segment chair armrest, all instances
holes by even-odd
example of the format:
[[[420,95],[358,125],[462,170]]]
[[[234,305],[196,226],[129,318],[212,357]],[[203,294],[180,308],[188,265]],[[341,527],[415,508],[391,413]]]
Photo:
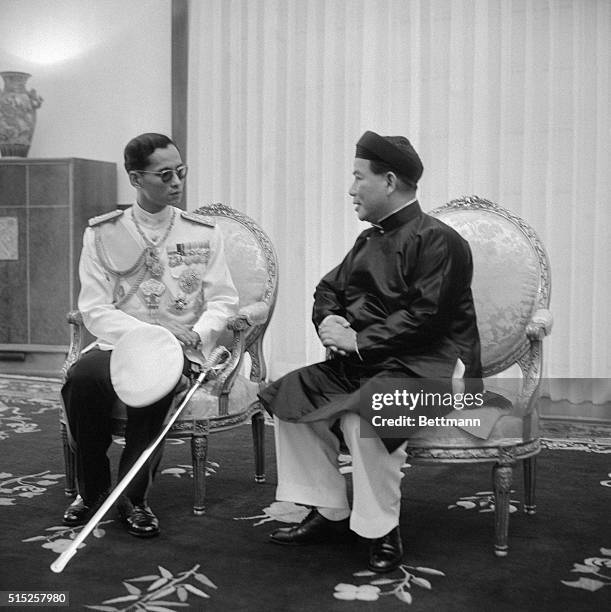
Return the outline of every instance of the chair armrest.
[[[69,369],[78,359],[83,346],[82,346],[84,339],[84,328],[83,324],[82,313],[76,309],[67,313],[67,320],[70,325],[70,343],[66,359],[62,367],[61,372],[62,380],[65,380]]]
[[[227,324],[227,328],[234,331],[246,330],[249,327],[265,323],[269,315],[269,305],[264,302],[260,301],[243,307],[239,311],[237,315],[229,318]]]
[[[537,340],[541,340],[546,336],[550,334],[553,326],[553,318],[551,312],[547,309],[538,309],[533,315],[526,328],[527,337],[532,341]]]
[[[212,388],[217,389],[220,394],[228,394],[237,375],[245,353],[244,330],[234,330],[233,334],[232,345],[228,348],[230,352],[230,356],[224,364],[222,369],[212,383]]]
[[[78,310],[74,310],[67,313],[67,320],[69,324],[78,326],[82,326],[83,322],[82,313]]]
[[[553,318],[551,312],[547,309],[537,309],[526,327],[526,334],[530,344],[529,350],[518,361],[523,374],[522,388],[516,403],[516,408],[520,411],[519,414],[530,414],[536,407],[538,392],[542,371],[542,339],[551,333]]]

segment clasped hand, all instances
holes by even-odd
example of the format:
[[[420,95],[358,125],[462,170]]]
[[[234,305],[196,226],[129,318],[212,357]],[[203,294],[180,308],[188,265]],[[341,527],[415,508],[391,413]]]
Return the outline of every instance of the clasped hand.
[[[188,327],[179,323],[172,321],[168,321],[164,326],[186,347],[190,347],[197,348],[201,341],[199,334]]]
[[[338,354],[344,355],[357,350],[356,334],[355,330],[351,328],[350,324],[344,317],[337,315],[329,315],[323,320],[318,329],[318,333],[322,343],[325,347]]]

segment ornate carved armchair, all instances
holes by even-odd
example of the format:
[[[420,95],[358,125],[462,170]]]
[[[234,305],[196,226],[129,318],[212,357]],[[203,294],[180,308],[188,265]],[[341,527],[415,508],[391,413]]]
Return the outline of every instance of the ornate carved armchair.
[[[538,408],[538,394],[542,365],[542,338],[551,332],[552,318],[548,309],[550,298],[550,266],[543,246],[533,229],[514,213],[477,196],[455,199],[430,213],[456,229],[469,243],[474,257],[474,276],[472,284],[482,348],[485,389],[499,392],[510,401],[505,408],[485,406],[461,411],[459,417],[480,418],[483,425],[474,429],[439,426],[422,428],[408,446],[408,457],[411,462],[441,462],[454,463],[493,462],[493,487],[495,502],[495,534],[494,551],[497,556],[507,556],[509,501],[513,468],[518,460],[523,460],[524,480],[524,511],[528,514],[535,514],[535,485],[536,455],[540,452]],[[512,379],[492,378],[515,365],[519,366],[517,377]]]
[[[266,365],[263,353],[263,338],[274,309],[278,280],[278,263],[274,247],[265,232],[249,217],[225,205],[215,204],[200,207],[194,213],[213,218],[223,232],[227,262],[240,298],[239,313],[229,321],[226,334],[218,342],[230,348],[231,354],[218,376],[197,391],[168,434],[167,438],[190,438],[194,484],[193,514],[199,515],[205,513],[205,468],[209,434],[237,426],[251,418],[255,455],[255,482],[264,482],[264,418],[256,394],[266,378]],[[61,373],[64,379],[71,366],[79,357],[84,345],[86,333],[80,312],[74,311],[67,314],[71,332],[70,348]],[[72,441],[65,416],[62,411],[60,423],[64,453],[66,480],[66,496],[76,495],[75,460]],[[125,406],[119,400],[113,410],[113,434],[119,436],[124,434],[126,422]],[[239,373],[246,354],[250,356],[250,373],[248,378]],[[185,384],[179,384],[175,401],[179,402],[186,391]]]

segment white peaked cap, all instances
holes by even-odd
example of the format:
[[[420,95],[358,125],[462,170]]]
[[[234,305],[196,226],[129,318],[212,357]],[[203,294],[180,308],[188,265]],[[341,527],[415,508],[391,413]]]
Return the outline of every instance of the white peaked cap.
[[[129,407],[142,407],[151,405],[164,397],[174,389],[180,379],[184,362],[182,346],[172,333],[159,325],[141,325],[124,334],[116,344],[111,354],[110,365],[111,382],[119,398]]]

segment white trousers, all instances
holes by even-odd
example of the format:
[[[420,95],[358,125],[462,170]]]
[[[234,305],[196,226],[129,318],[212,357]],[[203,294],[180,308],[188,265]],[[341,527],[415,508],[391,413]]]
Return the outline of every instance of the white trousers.
[[[393,452],[389,453],[368,422],[355,413],[346,413],[340,419],[341,428],[352,457],[353,499],[352,512],[348,500],[346,478],[340,473],[338,464],[339,444],[337,437],[330,429],[334,421],[319,421],[307,423],[292,423],[275,419],[275,432],[278,476],[277,499],[316,507],[323,516],[332,520],[339,520],[350,516],[350,528],[364,538],[378,538],[385,535],[399,524],[401,493],[402,467],[406,459],[405,443]],[[371,437],[364,437],[367,431]]]

